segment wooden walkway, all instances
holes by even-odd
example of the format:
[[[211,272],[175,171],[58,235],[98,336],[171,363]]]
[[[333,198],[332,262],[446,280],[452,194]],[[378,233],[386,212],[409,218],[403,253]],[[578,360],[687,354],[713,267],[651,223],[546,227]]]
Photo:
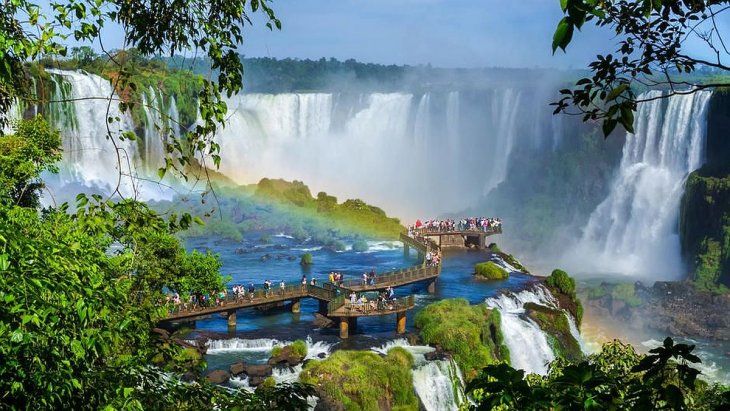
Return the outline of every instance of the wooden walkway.
[[[211,307],[191,307],[184,304],[174,307],[162,321],[189,321],[194,319],[219,313],[225,313],[228,318],[229,330],[235,330],[237,310],[241,309],[274,305],[291,302],[292,312],[299,312],[301,298],[313,298],[319,301],[319,312],[333,318],[339,319],[340,333],[341,338],[348,338],[350,328],[354,328],[358,317],[378,316],[396,314],[396,332],[401,333],[405,332],[406,312],[415,306],[413,295],[388,301],[380,304],[375,300],[364,304],[349,302],[349,295],[353,292],[359,293],[384,290],[388,287],[396,288],[423,281],[428,281],[427,290],[431,293],[435,292],[435,283],[441,272],[441,264],[427,266],[423,259],[428,252],[436,253],[440,251],[440,245],[431,238],[440,235],[476,235],[483,236],[501,233],[501,227],[498,232],[470,231],[452,231],[442,232],[423,230],[415,232],[413,236],[400,234],[400,240],[404,245],[404,253],[409,254],[409,249],[413,248],[417,251],[421,262],[416,266],[375,275],[375,279],[367,282],[357,279],[348,280],[338,284],[326,282],[321,286],[294,284],[287,284],[283,290],[275,285],[267,292],[261,289],[256,291],[253,296],[247,293],[244,298],[237,298],[229,293],[221,304]],[[483,243],[482,236],[479,243]]]

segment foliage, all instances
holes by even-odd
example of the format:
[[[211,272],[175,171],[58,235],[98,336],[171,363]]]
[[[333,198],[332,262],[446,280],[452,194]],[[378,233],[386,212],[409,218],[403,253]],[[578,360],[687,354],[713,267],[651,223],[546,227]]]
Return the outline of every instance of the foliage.
[[[366,241],[362,239],[359,239],[354,242],[353,243],[352,247],[353,251],[358,252],[363,252],[368,251],[369,247],[367,241]]]
[[[428,305],[416,315],[415,324],[420,331],[420,336],[426,344],[438,344],[453,355],[455,360],[468,380],[476,375],[477,371],[487,365],[509,360],[509,351],[504,343],[500,325],[500,316],[498,310],[490,310],[484,304],[470,305],[466,299],[446,299]]]
[[[496,243],[490,243],[487,248],[492,252],[497,253],[501,253],[501,251],[500,249]]]
[[[641,305],[642,301],[635,293],[635,288],[634,284],[628,283],[619,283],[614,286],[611,292],[612,298],[618,300],[623,301],[631,307],[636,307]]]
[[[299,377],[302,382],[316,387],[317,392],[327,400],[341,405],[346,410],[377,410],[382,409],[405,410],[418,410],[418,400],[413,389],[412,372],[413,358],[406,350],[398,347],[392,349],[383,357],[371,351],[354,351],[338,350],[326,359],[309,361]]]
[[[301,265],[305,265],[305,266],[314,264],[313,263],[313,257],[311,253],[305,253],[301,255],[300,263]]]
[[[716,21],[717,17],[728,9],[729,0],[615,0],[607,1],[585,0],[560,0],[560,6],[565,16],[560,21],[554,33],[552,47],[554,53],[559,47],[564,51],[571,41],[575,30],[579,30],[587,21],[594,21],[597,26],[607,28],[615,33],[618,43],[616,54],[598,55],[596,60],[588,65],[594,75],[577,80],[575,88],[561,90],[562,97],[555,105],[555,113],[566,111],[571,107],[577,108],[584,121],[602,120],[603,135],[608,136],[613,130],[620,123],[627,132],[633,132],[634,111],[641,100],[635,95],[635,87],[662,87],[670,89],[664,96],[693,93],[698,90],[729,85],[727,79],[719,79],[718,83],[694,82],[682,73],[691,73],[701,65],[726,73],[730,71],[730,66],[724,64],[721,56],[729,54]],[[691,55],[693,50],[683,46],[689,37],[706,47],[695,56]],[[716,59],[704,60],[703,52],[714,55]]]
[[[678,410],[697,409],[718,410],[730,405],[727,387],[717,386],[710,387],[696,378],[700,372],[688,364],[701,362],[693,353],[694,346],[677,344],[667,337],[662,346],[652,350],[645,356],[638,355],[631,346],[615,341],[605,344],[600,353],[594,354],[584,361],[571,363],[559,358],[551,364],[548,376],[531,375],[525,379],[523,371],[514,370],[506,364],[491,365],[483,369],[479,376],[468,384],[466,390],[473,400],[472,409],[484,409],[532,410],[543,409],[655,409]]]
[[[495,263],[490,261],[475,264],[475,273],[478,277],[483,278],[489,280],[503,280],[509,278],[509,273],[503,268],[499,266]]]
[[[568,275],[565,271],[558,269],[552,271],[551,275],[547,277],[545,281],[547,286],[558,290],[562,293],[575,298],[576,292],[576,287],[575,280]]]
[[[292,350],[295,355],[302,357],[306,357],[308,351],[306,342],[302,340],[295,340],[291,345]]]
[[[40,191],[44,186],[39,175],[44,171],[57,172],[57,167],[53,164],[61,158],[61,140],[58,131],[52,129],[42,117],[38,116],[32,119],[14,124],[12,134],[0,137],[0,202],[13,204],[25,207],[38,207]]]

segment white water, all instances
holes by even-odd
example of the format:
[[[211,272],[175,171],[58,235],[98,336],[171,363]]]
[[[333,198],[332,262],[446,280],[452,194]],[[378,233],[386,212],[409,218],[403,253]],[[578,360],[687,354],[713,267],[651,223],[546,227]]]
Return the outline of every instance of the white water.
[[[429,361],[417,367],[413,371],[413,381],[416,392],[427,411],[434,411],[457,410],[465,398],[463,391],[463,379],[457,365],[451,360],[439,360],[435,361]]]
[[[414,359],[413,382],[416,392],[427,411],[457,410],[459,405],[465,398],[463,392],[464,381],[458,366],[451,360],[426,361],[425,354],[435,351],[433,347],[427,346],[411,345],[404,337],[387,342],[380,346],[370,348],[375,352],[384,355],[392,348],[401,347],[410,353]]]
[[[528,373],[535,373],[543,375],[547,373],[547,366],[555,357],[545,335],[536,323],[525,315],[524,304],[528,302],[555,307],[555,300],[544,287],[538,287],[533,290],[525,290],[518,293],[503,293],[496,297],[487,299],[486,303],[489,307],[498,309],[501,315],[501,328],[505,342],[509,349],[512,368],[524,370]]]
[[[224,154],[221,166],[222,172],[240,183],[256,182],[263,177],[304,180],[314,193],[323,190],[340,198],[364,198],[396,215],[408,217],[460,210],[472,203],[505,179],[511,152],[525,123],[543,122],[533,111],[521,107],[524,92],[512,89],[495,89],[481,92],[476,96],[463,97],[461,92],[431,92],[419,95],[404,93],[377,93],[357,95],[313,93],[267,94],[242,94],[230,98],[227,126],[216,136]]]
[[[592,213],[577,247],[566,259],[570,266],[583,272],[617,273],[634,276],[643,276],[655,279],[674,279],[683,274],[678,229],[679,207],[685,180],[688,174],[702,165],[705,140],[706,114],[711,92],[701,91],[690,95],[669,97],[668,101],[658,100],[640,104],[634,124],[635,132],[627,137],[619,170],[607,197]],[[657,91],[649,91],[639,98],[654,98],[661,94]]]

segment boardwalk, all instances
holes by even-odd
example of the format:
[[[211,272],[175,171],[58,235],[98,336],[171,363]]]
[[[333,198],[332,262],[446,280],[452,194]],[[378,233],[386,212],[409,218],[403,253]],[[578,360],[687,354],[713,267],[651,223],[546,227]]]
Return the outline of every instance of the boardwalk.
[[[441,236],[463,235],[465,240],[472,234],[481,237],[498,233],[494,232],[474,231],[442,232],[419,230],[411,236],[400,234],[400,240],[404,245],[404,253],[409,254],[411,247],[418,252],[420,264],[408,268],[376,274],[375,279],[370,281],[351,279],[338,284],[326,282],[321,286],[294,284],[286,285],[284,289],[273,287],[270,291],[258,290],[252,295],[248,294],[242,298],[237,298],[230,293],[220,304],[212,307],[192,307],[185,304],[174,307],[162,321],[187,321],[224,312],[228,319],[229,330],[235,330],[237,310],[246,308],[263,307],[290,303],[292,312],[299,312],[301,298],[312,298],[319,301],[319,312],[331,318],[339,320],[341,338],[348,338],[350,328],[354,328],[357,317],[396,315],[396,332],[401,333],[405,332],[405,313],[414,307],[413,295],[378,304],[375,300],[364,304],[352,304],[344,298],[354,292],[358,293],[383,290],[389,287],[395,288],[419,282],[427,282],[427,289],[429,293],[435,292],[435,283],[441,272],[441,265],[425,265],[424,258],[427,253],[439,253],[441,245]],[[439,241],[433,241],[435,236]],[[480,240],[480,245],[485,241]]]

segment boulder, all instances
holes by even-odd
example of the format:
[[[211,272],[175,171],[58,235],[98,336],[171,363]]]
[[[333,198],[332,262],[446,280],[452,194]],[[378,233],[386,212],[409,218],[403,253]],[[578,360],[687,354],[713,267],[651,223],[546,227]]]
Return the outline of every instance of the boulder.
[[[229,369],[231,375],[236,376],[237,376],[245,372],[245,367],[246,367],[245,363],[241,362],[237,362],[233,364],[232,364]]]
[[[216,384],[222,384],[228,381],[230,375],[227,371],[223,370],[215,370],[210,372],[206,375],[206,379],[211,383]]]
[[[304,356],[297,354],[290,345],[288,345],[283,347],[277,354],[278,355],[273,356],[268,360],[268,364],[272,366],[277,365],[283,365],[291,367],[295,366],[299,364],[304,360]]]
[[[244,373],[249,376],[249,379],[256,378],[260,378],[261,381],[267,377],[272,375],[273,369],[271,365],[265,364],[244,364]],[[258,385],[253,383],[250,385]]]
[[[313,321],[313,326],[316,328],[326,328],[330,327],[334,325],[334,322],[329,318],[319,313],[315,313],[314,315],[315,317]]]

